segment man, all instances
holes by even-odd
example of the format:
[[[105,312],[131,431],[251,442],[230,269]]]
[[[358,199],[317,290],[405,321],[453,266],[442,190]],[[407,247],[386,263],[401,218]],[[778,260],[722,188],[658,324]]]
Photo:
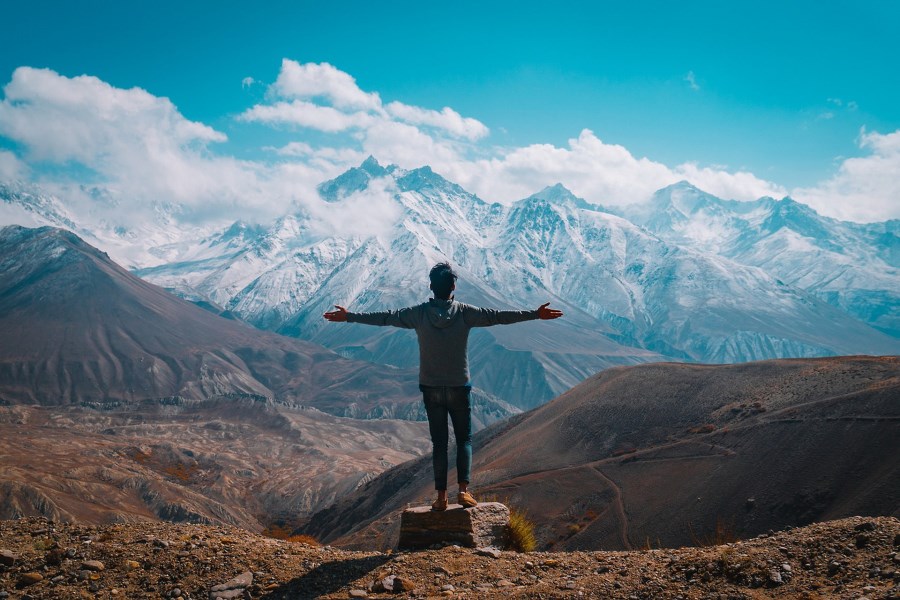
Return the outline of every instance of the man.
[[[457,276],[449,264],[445,262],[434,266],[429,273],[430,287],[435,297],[422,304],[398,310],[368,313],[353,313],[335,304],[337,310],[323,314],[325,320],[416,329],[420,354],[420,387],[428,419],[433,448],[433,471],[438,498],[432,505],[432,510],[441,511],[448,507],[447,484],[448,456],[448,414],[452,422],[457,448],[456,464],[459,484],[458,503],[467,508],[476,506],[477,502],[467,489],[470,480],[471,458],[471,429],[470,384],[467,354],[467,342],[470,329],[537,319],[555,319],[563,316],[561,311],[548,308],[549,302],[532,311],[502,311],[475,307],[455,301],[453,294]]]

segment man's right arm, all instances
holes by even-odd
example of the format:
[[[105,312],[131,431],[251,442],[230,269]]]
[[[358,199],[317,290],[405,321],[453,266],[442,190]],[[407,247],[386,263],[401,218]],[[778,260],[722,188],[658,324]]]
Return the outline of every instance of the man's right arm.
[[[341,322],[358,323],[377,326],[390,326],[410,329],[414,329],[418,324],[416,307],[411,307],[395,310],[365,313],[355,313],[347,311],[344,307],[335,305],[336,311],[327,312],[323,315],[325,319],[334,322]]]

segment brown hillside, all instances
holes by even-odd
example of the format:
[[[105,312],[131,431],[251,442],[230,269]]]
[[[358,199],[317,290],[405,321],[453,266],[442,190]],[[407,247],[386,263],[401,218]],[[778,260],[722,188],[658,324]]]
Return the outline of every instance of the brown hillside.
[[[748,538],[766,531],[854,514],[900,516],[900,357],[840,357],[713,366],[669,363],[610,369],[595,376],[546,405],[481,432],[475,441],[474,488],[483,498],[497,497],[525,511],[536,522],[540,547],[562,549],[668,547],[694,544],[720,537]],[[304,531],[352,547],[393,544],[396,539],[396,512],[408,503],[418,503],[432,495],[428,457],[389,471],[313,519]]]
[[[334,417],[314,409],[300,409],[228,397],[217,401],[169,403],[141,402],[124,408],[100,410],[82,407],[0,407],[0,518],[43,516],[57,521],[100,524],[162,520],[169,521],[236,525],[257,532],[276,525],[291,528],[387,468],[423,454],[428,439],[425,423],[396,420],[359,420]]]
[[[357,413],[388,416],[420,401],[414,373],[345,359],[317,345],[261,331],[240,322],[219,317],[134,276],[70,232],[47,227],[33,230],[11,225],[0,230],[0,403],[13,404],[67,405],[83,402],[106,403],[178,396],[187,399],[206,399],[228,394],[274,399],[283,403],[312,406],[337,414]]]

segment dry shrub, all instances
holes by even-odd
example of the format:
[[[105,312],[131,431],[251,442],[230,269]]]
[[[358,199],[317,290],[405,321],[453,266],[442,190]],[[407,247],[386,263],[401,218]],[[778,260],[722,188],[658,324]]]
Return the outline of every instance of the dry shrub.
[[[300,543],[312,546],[321,546],[320,542],[312,536],[300,534],[296,535],[291,534],[296,530],[295,525],[288,523],[281,522],[271,524],[262,531],[262,535],[276,539],[294,543]]]
[[[720,517],[717,516],[714,533],[700,536],[695,533],[691,524],[688,524],[692,539],[695,545],[701,547],[722,545],[737,542],[739,539],[735,531],[734,523],[726,521]]]
[[[173,463],[175,464],[163,465],[161,469],[162,473],[172,478],[181,482],[189,482],[199,473],[199,467],[195,464],[186,465],[182,463]]]
[[[535,534],[535,527],[533,522],[529,520],[524,512],[514,508],[510,508],[509,534],[511,547],[519,552],[532,552],[537,546],[537,542]]]
[[[321,543],[317,539],[312,536],[306,535],[292,535],[285,538],[286,541],[294,543],[300,543],[312,546],[321,546]]]
[[[705,424],[689,428],[687,431],[690,434],[697,434],[710,433],[716,430],[716,425],[711,423]]]

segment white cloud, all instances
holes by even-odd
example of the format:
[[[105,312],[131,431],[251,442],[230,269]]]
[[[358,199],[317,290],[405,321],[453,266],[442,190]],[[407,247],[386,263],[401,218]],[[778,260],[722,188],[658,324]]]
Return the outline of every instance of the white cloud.
[[[868,222],[900,217],[900,130],[884,134],[862,130],[859,139],[859,147],[870,152],[867,156],[851,158],[843,160],[836,174],[827,180],[813,187],[794,189],[791,194],[794,198],[811,206],[823,214],[845,220]]]
[[[684,79],[689,85],[692,90],[696,91],[700,91],[700,86],[697,84],[695,75],[692,70],[685,75]]]
[[[577,138],[569,139],[566,149],[543,143],[511,150],[499,157],[472,161],[461,161],[439,166],[448,177],[486,199],[508,203],[525,197],[549,185],[561,182],[579,196],[593,203],[611,205],[627,205],[645,201],[658,189],[684,179],[709,192],[728,198],[746,200],[755,199],[762,195],[777,195],[784,190],[745,172],[731,173],[722,169],[700,168],[689,163],[673,169],[646,158],[636,158],[623,146],[605,143],[589,130],[583,130]]]
[[[322,201],[306,203],[305,209],[312,218],[311,227],[314,234],[320,236],[329,236],[333,235],[366,237],[387,234],[402,215],[402,206],[396,201],[395,196],[398,192],[395,183],[390,178],[379,178],[370,181],[369,185],[365,190],[351,194],[341,200],[339,206]]]
[[[269,105],[257,105],[240,114],[239,119],[247,121],[256,121],[274,124],[290,124],[326,132],[335,132],[364,127],[374,122],[374,117],[364,112],[347,113],[328,106],[322,106],[302,100],[295,100],[291,102],[279,102]]]
[[[270,90],[278,97],[303,99],[326,98],[335,106],[341,108],[368,109],[377,109],[381,107],[381,101],[377,93],[366,93],[358,87],[354,78],[348,74],[327,63],[311,63],[301,64],[293,60],[283,59],[280,74]]]
[[[760,179],[751,173],[744,171],[730,172],[721,168],[699,167],[693,163],[686,163],[676,167],[673,171],[679,179],[685,179],[697,187],[711,194],[725,199],[748,200],[754,200],[764,196],[780,198],[787,194],[787,190],[783,187],[772,182]]]
[[[366,151],[384,160],[409,167],[422,166],[424,160],[441,161],[457,159],[461,141],[474,141],[484,138],[489,132],[488,128],[474,118],[464,117],[450,107],[438,111],[396,102],[383,106],[378,94],[362,91],[351,76],[328,64],[301,64],[286,58],[276,81],[269,89],[267,102],[253,106],[239,116],[239,120],[274,125],[291,125],[328,133],[351,132]]]
[[[385,107],[388,113],[395,118],[416,125],[425,125],[444,130],[454,136],[471,140],[476,140],[485,137],[489,132],[488,128],[478,120],[471,118],[465,118],[449,107],[445,107],[440,111],[425,109],[397,102],[391,102]]]
[[[267,102],[251,107],[238,118],[242,122],[300,126],[316,133],[265,149],[273,153],[268,161],[241,160],[215,153],[215,143],[225,141],[225,135],[208,126],[185,118],[172,102],[141,89],[119,89],[91,76],[67,78],[50,71],[23,67],[15,71],[0,104],[0,135],[16,141],[16,154],[0,150],[0,178],[39,177],[44,163],[82,165],[91,171],[90,180],[116,200],[103,205],[104,218],[135,219],[134,212],[152,218],[161,202],[178,204],[176,218],[198,220],[242,218],[261,221],[301,207],[313,215],[319,231],[341,232],[340,223],[329,218],[334,208],[320,204],[314,186],[373,154],[381,163],[394,163],[408,169],[426,165],[488,201],[513,202],[559,181],[590,202],[620,206],[644,201],[660,188],[684,179],[717,196],[742,200],[785,195],[785,188],[747,172],[690,163],[674,166],[635,156],[621,145],[606,143],[588,129],[562,146],[539,144],[502,149],[485,142],[488,127],[447,107],[439,111],[393,102],[383,106],[378,94],[361,91],[353,78],[329,65],[305,65],[285,60],[277,82],[270,87]],[[861,133],[860,144],[868,155],[844,161],[835,176],[818,186],[793,191],[794,197],[829,215],[860,221],[898,217],[900,170],[900,131],[891,134]],[[360,223],[346,226],[356,232],[384,230],[382,215],[393,215],[389,187],[373,188],[372,195],[350,200]],[[68,190],[74,200],[97,210],[97,198],[76,191]]]
[[[136,146],[143,146],[146,154],[160,156],[178,148],[192,146],[198,147],[210,142],[224,141],[226,136],[205,125],[185,119],[168,99],[156,97],[139,88],[127,90],[116,88],[94,77],[84,76],[65,78],[50,70],[19,67],[13,74],[12,81],[4,87],[5,97],[0,106],[0,133],[26,145],[31,156],[40,160],[73,160],[88,163],[115,162],[117,150],[131,150]]]
[[[0,180],[11,180],[22,179],[28,176],[30,170],[27,165],[22,161],[12,152],[5,150],[0,150]]]
[[[241,84],[243,89],[244,88],[249,87],[256,83],[256,80],[252,77],[248,76],[248,77],[243,78]]]
[[[376,157],[381,161],[396,164],[405,168],[415,168],[427,164],[433,166],[442,166],[464,160],[454,142],[431,136],[414,126],[390,120],[379,120],[363,132],[360,136],[363,151]]]
[[[271,200],[264,193],[266,170],[263,165],[214,155],[208,148],[209,143],[225,141],[226,136],[206,125],[186,119],[168,99],[157,97],[139,88],[119,89],[91,76],[68,78],[49,70],[20,67],[4,89],[5,96],[0,103],[0,135],[16,141],[23,149],[23,159],[30,163],[56,163],[64,166],[81,165],[92,173],[86,180],[113,191],[122,201],[120,205],[103,206],[104,218],[133,219],[132,211],[153,215],[160,203],[180,203],[183,215],[207,216],[217,210],[230,211],[240,204],[264,211],[272,211]]]
[[[278,148],[265,146],[264,150],[273,152],[279,156],[306,159],[308,163],[331,167],[337,166],[344,167],[361,163],[367,156],[364,151],[347,148],[323,147],[316,148],[304,142],[295,141]]]

